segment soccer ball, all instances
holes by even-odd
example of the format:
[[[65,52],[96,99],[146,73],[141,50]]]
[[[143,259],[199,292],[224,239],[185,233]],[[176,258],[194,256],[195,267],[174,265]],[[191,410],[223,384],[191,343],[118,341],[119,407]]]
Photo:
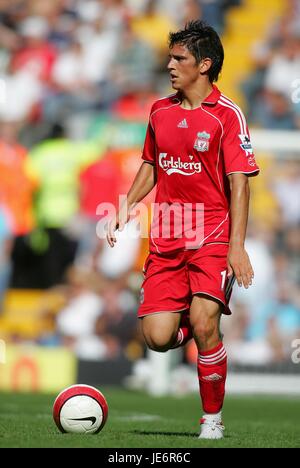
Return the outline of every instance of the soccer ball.
[[[53,406],[53,418],[59,430],[64,433],[94,434],[99,433],[104,426],[108,415],[108,406],[105,398],[101,392],[95,388],[87,385],[73,385],[63,390],[57,397]]]

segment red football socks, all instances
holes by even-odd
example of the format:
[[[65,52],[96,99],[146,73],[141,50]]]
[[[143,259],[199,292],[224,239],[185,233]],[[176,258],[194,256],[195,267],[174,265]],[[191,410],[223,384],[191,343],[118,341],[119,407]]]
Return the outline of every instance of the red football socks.
[[[189,319],[189,314],[185,313],[183,313],[181,317],[180,325],[178,331],[177,337],[171,349],[174,349],[185,345],[193,336],[192,330]]]
[[[227,358],[226,351],[222,342],[220,342],[216,347],[208,351],[200,351],[197,364],[199,381],[200,392],[201,396],[203,409],[205,413],[211,413],[216,414],[222,409],[225,392],[225,384],[227,372]]]

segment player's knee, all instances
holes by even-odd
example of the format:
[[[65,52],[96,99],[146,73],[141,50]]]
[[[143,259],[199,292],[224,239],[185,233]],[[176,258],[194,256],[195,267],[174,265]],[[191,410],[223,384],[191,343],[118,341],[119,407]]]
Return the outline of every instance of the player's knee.
[[[172,314],[158,315],[157,316],[153,315],[148,317],[145,317],[142,322],[142,330],[147,346],[152,350],[159,352],[165,352],[169,350],[173,345],[178,333],[179,318]]]
[[[169,350],[170,349],[170,345],[169,344],[165,344],[155,343],[152,341],[148,342],[147,341],[147,345],[150,350],[163,353]]]
[[[218,329],[217,329],[215,324],[210,322],[211,321],[202,321],[204,322],[194,324],[192,327],[194,336],[197,338],[198,342],[205,342],[211,338],[214,334],[219,333]]]
[[[169,350],[173,344],[175,339],[173,335],[159,330],[154,331],[150,333],[149,332],[145,338],[147,345],[151,350],[159,352],[165,352]]]

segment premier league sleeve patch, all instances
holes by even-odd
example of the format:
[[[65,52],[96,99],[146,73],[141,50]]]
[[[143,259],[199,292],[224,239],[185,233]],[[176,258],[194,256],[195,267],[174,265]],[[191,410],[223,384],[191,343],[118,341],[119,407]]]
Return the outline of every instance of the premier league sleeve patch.
[[[239,137],[242,143],[240,145],[241,148],[245,151],[250,154],[253,154],[253,150],[251,142],[249,136],[246,134],[239,134]]]

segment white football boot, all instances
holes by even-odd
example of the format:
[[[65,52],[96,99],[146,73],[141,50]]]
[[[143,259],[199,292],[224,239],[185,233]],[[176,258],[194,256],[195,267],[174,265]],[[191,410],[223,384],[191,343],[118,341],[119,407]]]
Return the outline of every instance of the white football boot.
[[[210,414],[209,417],[205,416],[200,420],[200,432],[199,439],[222,439],[224,436],[223,431],[224,433],[225,428],[220,418],[213,418]]]

